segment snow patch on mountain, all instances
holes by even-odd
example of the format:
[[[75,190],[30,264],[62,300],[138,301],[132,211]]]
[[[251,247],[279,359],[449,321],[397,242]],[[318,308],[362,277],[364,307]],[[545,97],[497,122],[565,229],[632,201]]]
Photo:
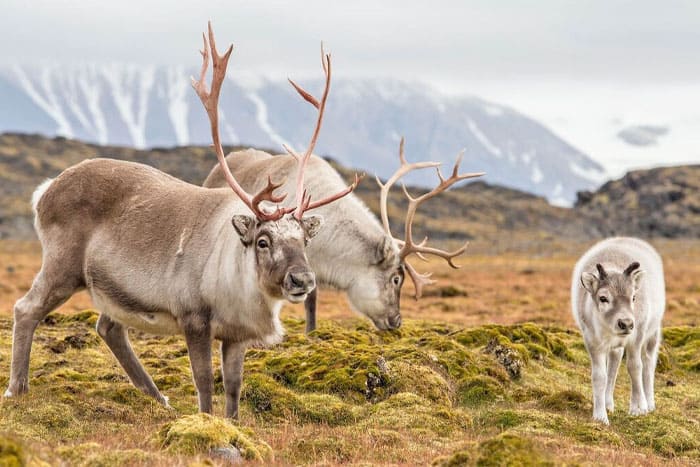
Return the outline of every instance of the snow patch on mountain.
[[[334,80],[316,153],[333,157],[342,163],[385,178],[397,167],[398,143],[402,135],[406,137],[406,155],[411,160],[436,160],[451,168],[458,150],[465,149],[462,171],[485,171],[487,181],[535,193],[561,204],[570,204],[576,199],[576,191],[593,189],[605,179],[605,173],[600,165],[537,122],[511,108],[474,97],[445,96],[423,84],[376,78],[370,79]],[[22,131],[24,124],[27,131],[66,136],[103,144],[131,145],[140,148],[170,145],[209,144],[210,126],[196,93],[191,89],[189,77],[198,73],[198,69],[179,66],[157,67],[114,63],[92,64],[0,68],[0,99],[14,104],[0,108],[0,130]],[[219,110],[222,143],[257,146],[283,152],[282,145],[292,143],[300,149],[306,143],[315,123],[315,111],[300,99],[286,81],[239,73],[223,82]],[[424,171],[408,174],[406,183],[428,186],[435,183],[435,172]],[[324,86],[322,80],[304,80],[303,86],[315,94]]]

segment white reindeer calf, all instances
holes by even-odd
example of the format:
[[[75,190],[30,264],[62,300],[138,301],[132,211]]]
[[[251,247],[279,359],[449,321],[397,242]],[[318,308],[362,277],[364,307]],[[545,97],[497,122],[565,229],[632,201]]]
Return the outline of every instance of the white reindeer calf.
[[[627,366],[631,381],[631,396],[629,414],[642,415],[655,410],[654,389],[654,377],[661,337],[661,323],[665,307],[665,287],[662,261],[657,252],[647,243],[639,239],[626,237],[617,237],[601,241],[588,250],[577,263],[573,273],[571,295],[573,315],[582,332],[586,348],[591,358],[593,397],[593,419],[609,425],[607,411],[614,412],[613,393],[618,370],[624,351],[627,355]]]

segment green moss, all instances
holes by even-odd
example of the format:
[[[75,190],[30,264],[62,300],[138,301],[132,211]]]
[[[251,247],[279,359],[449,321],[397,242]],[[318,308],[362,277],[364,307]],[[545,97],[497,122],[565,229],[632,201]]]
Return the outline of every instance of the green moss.
[[[468,406],[477,406],[486,403],[494,402],[504,397],[504,392],[503,388],[496,379],[488,376],[477,376],[472,378],[466,378],[460,381],[457,391],[457,397],[460,404]]]
[[[0,466],[9,467],[20,467],[25,465],[26,461],[24,450],[19,443],[9,438],[0,435]]]
[[[358,427],[362,429],[375,428],[417,432],[433,435],[437,434],[443,436],[447,435],[459,429],[463,429],[472,424],[471,419],[466,413],[445,407],[432,405],[426,399],[411,393],[400,393],[390,397],[384,401],[371,406],[363,418],[358,420]]]
[[[301,423],[324,423],[330,425],[341,425],[353,422],[359,411],[335,396],[324,394],[304,394],[298,395],[282,386],[268,376],[262,375],[251,375],[245,381],[243,390],[242,399],[252,406],[253,410],[258,414],[284,418],[293,417]]]
[[[657,413],[653,413],[643,416],[635,417],[620,413],[619,428],[635,445],[649,447],[661,455],[673,457],[694,452],[694,457],[700,458],[700,431],[696,425],[687,423],[680,427],[674,417]],[[683,417],[683,413],[678,415]]]
[[[506,432],[496,437],[481,443],[478,448],[479,456],[476,462],[477,466],[498,466],[509,465],[532,466],[555,465],[551,461],[531,440],[518,435]]]
[[[403,392],[409,392],[423,397],[432,402],[444,405],[451,405],[451,397],[449,384],[442,376],[429,367],[399,361],[395,361],[390,364],[388,393],[393,394]]]
[[[239,450],[243,458],[249,460],[261,461],[271,458],[272,450],[265,442],[255,439],[252,431],[238,428],[226,420],[206,414],[200,413],[182,417],[163,426],[158,434],[158,438],[163,448],[172,453],[189,455],[209,453],[212,449],[228,447],[230,444]]]
[[[494,427],[502,431],[522,424],[526,421],[526,417],[515,411],[507,409],[503,410],[499,408],[494,410],[487,410],[481,413],[475,421],[478,426],[487,427]]]
[[[674,348],[674,355],[681,367],[687,370],[695,372],[700,372],[700,330],[696,327],[682,326],[663,329],[663,334],[665,343]]]
[[[544,409],[548,410],[563,411],[571,411],[583,413],[587,413],[590,412],[591,408],[587,398],[582,394],[573,390],[563,390],[545,397],[540,400],[539,406]]]

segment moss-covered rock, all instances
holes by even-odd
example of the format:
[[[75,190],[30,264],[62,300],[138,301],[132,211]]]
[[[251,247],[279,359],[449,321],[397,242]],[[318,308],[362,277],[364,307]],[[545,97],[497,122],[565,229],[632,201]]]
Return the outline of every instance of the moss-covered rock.
[[[238,428],[226,420],[206,414],[201,413],[182,417],[163,426],[157,435],[162,446],[168,451],[173,453],[190,455],[199,454],[207,454],[214,449],[225,448],[232,446],[238,449],[244,459],[260,461],[271,458],[272,452],[271,448],[263,441],[256,439],[251,430]]]

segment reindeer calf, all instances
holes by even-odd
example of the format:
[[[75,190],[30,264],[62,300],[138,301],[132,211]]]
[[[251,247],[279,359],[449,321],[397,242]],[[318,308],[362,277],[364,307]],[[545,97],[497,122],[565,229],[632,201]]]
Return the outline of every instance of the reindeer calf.
[[[593,419],[609,425],[607,411],[614,411],[613,392],[618,370],[623,354],[627,352],[627,366],[631,381],[631,396],[629,414],[642,415],[655,410],[654,391],[654,375],[661,338],[661,323],[665,307],[665,286],[662,262],[660,256],[647,242],[634,238],[621,237],[606,239],[596,244],[583,255],[574,268],[571,293],[572,312],[583,334],[584,342],[591,359],[593,396]]]

